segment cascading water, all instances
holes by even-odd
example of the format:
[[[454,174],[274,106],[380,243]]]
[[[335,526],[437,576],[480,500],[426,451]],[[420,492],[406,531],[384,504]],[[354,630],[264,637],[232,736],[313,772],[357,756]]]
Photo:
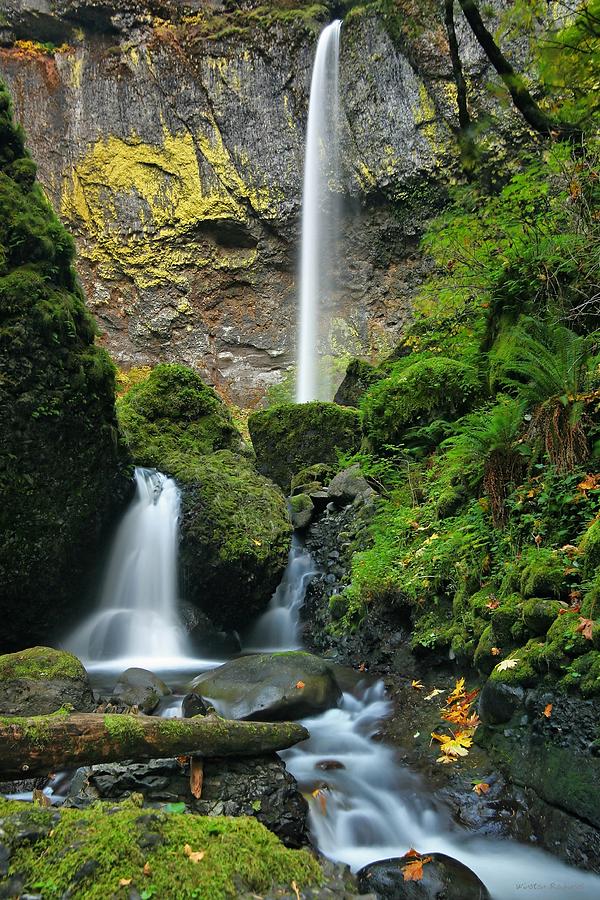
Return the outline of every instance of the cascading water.
[[[177,615],[178,587],[177,559],[178,553],[178,521],[180,505],[180,493],[175,481],[154,470],[135,468],[136,493],[118,529],[110,555],[98,610],[65,642],[69,649],[89,664],[121,658],[152,663],[162,662],[169,663],[187,655],[187,643]]]
[[[338,145],[338,93],[339,52],[341,21],[336,20],[324,29],[318,41],[311,82],[304,171],[302,218],[298,365],[296,399],[301,403],[317,399],[330,399],[330,389],[318,375],[318,348],[321,335],[321,306],[332,288],[332,252],[336,229],[336,196],[332,188],[338,181],[339,158]]]
[[[250,652],[263,651],[294,650],[302,646],[299,633],[299,616],[309,582],[318,571],[314,561],[297,536],[294,536],[286,570],[280,584],[272,598],[266,611],[257,621],[244,642],[244,649]]]

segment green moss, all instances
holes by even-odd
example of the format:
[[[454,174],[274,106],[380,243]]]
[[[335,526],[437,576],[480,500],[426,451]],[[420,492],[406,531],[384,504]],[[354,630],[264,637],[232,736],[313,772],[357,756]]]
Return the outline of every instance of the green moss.
[[[0,432],[2,436],[2,464],[0,468],[0,573],[4,615],[0,645],[5,650],[26,646],[43,639],[69,605],[79,603],[100,533],[124,499],[129,487],[126,455],[118,437],[114,405],[114,368],[104,350],[95,345],[96,326],[88,312],[73,267],[74,245],[35,179],[35,165],[25,150],[22,130],[13,124],[9,95],[0,81]]]
[[[585,698],[600,695],[600,652],[597,650],[592,650],[573,661],[562,680],[561,684],[569,688],[576,688]]]
[[[307,485],[317,485],[321,487],[325,486],[333,477],[336,473],[336,466],[324,463],[317,463],[310,466],[304,467],[294,474],[291,480],[291,492],[296,494],[298,488]]]
[[[497,657],[492,653],[492,649],[497,647],[497,642],[492,625],[487,625],[481,635],[474,653],[474,663],[477,669],[486,674],[490,673],[498,661]]]
[[[452,618],[451,610],[447,604],[436,604],[436,608],[430,610],[416,619],[412,629],[410,645],[415,652],[432,651],[443,652],[445,656],[451,645],[456,630]]]
[[[530,598],[523,606],[523,617],[525,625],[533,635],[545,635],[552,624],[558,615],[562,605],[558,601],[548,599]]]
[[[581,613],[585,617],[593,619],[600,619],[600,572],[598,572],[584,596],[581,609]]]
[[[543,655],[544,662],[549,666],[557,670],[574,658],[584,654],[590,650],[590,641],[584,637],[582,633],[576,630],[580,624],[580,616],[569,612],[557,617],[548,630]]]
[[[0,680],[16,679],[39,680],[66,678],[71,679],[79,679],[86,676],[86,670],[78,658],[67,652],[45,647],[34,647],[20,652],[0,656]]]
[[[550,550],[542,550],[530,549],[522,558],[520,565],[520,590],[525,598],[551,596],[558,597],[565,587],[565,563],[561,554]]]
[[[187,598],[204,610],[216,622],[229,629],[247,625],[250,618],[264,608],[279,581],[286,563],[290,545],[291,528],[285,498],[269,480],[258,474],[247,460],[224,450],[205,457],[191,458],[183,453],[169,457],[169,470],[182,485],[181,559]]]
[[[364,360],[354,359],[348,364],[344,378],[335,396],[336,402],[348,406],[357,407],[365,392],[375,383],[385,378],[385,372]]]
[[[592,578],[594,574],[600,566],[600,518],[595,520],[585,533],[580,543],[579,548],[583,556],[583,573],[585,578]]]
[[[155,367],[145,379],[133,385],[118,402],[119,421],[136,463],[170,472],[169,457],[173,454],[185,454],[191,462],[196,458],[220,449],[240,449],[241,440],[228,409],[212,388],[207,386],[196,372],[182,365],[162,364]]]
[[[289,498],[289,503],[292,513],[299,513],[304,511],[313,509],[313,503],[310,497],[306,494],[297,494]]]
[[[407,442],[407,430],[428,425],[435,421],[455,417],[466,410],[480,392],[480,380],[476,369],[470,365],[457,360],[425,353],[412,355],[394,364],[387,379],[378,382],[367,391],[360,404],[364,414],[364,431],[375,449]]]
[[[495,666],[489,675],[492,680],[515,686],[531,687],[540,680],[540,668],[539,661],[543,652],[544,645],[538,641],[532,640],[523,647],[510,653],[506,660],[516,660],[518,665],[507,668],[499,668],[505,660],[495,660]]]
[[[104,716],[104,725],[111,739],[117,742],[124,740],[136,740],[144,737],[144,731],[143,727],[136,717],[132,715],[114,714],[115,715],[108,714]]]
[[[273,834],[252,818],[217,818],[151,811],[145,812],[129,804],[120,806],[97,804],[87,812],[73,809],[40,810],[28,805],[0,800],[0,824],[8,836],[8,843],[26,824],[35,825],[42,838],[33,843],[15,844],[10,862],[10,874],[17,873],[23,877],[28,893],[42,893],[44,897],[62,896],[69,891],[93,900],[100,900],[134,891],[144,896],[190,898],[206,900],[225,900],[247,892],[263,894],[278,886],[287,888],[295,881],[300,889],[322,882],[320,866],[307,851],[287,850]],[[203,852],[202,858],[196,863],[189,852]],[[146,839],[149,832],[156,836],[150,849]]]
[[[360,443],[360,415],[358,410],[323,402],[313,402],[304,404],[283,404],[259,411],[250,416],[248,425],[257,460],[257,466],[260,472],[275,481],[284,491],[289,492],[292,477],[301,470],[318,463],[332,466],[336,466],[338,453],[342,452],[351,453],[356,451]]]

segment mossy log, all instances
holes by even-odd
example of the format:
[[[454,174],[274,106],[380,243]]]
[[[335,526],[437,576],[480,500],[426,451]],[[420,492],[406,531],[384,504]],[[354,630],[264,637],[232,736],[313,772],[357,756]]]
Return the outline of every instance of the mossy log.
[[[53,771],[106,762],[187,756],[216,757],[259,755],[288,748],[308,737],[308,731],[301,725],[291,722],[265,723],[228,720],[213,715],[188,719],[164,719],[142,716],[95,714],[59,714],[47,716],[0,718],[0,780],[46,775]]]

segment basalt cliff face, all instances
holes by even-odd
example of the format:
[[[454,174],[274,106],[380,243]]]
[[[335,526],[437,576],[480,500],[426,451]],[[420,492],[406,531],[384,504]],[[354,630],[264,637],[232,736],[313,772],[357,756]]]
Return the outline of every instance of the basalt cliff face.
[[[0,73],[7,82],[46,191],[77,241],[79,272],[108,349],[121,367],[175,360],[192,366],[234,401],[253,406],[293,363],[295,350],[296,276],[305,128],[312,61],[319,31],[332,16],[346,13],[342,44],[341,73],[344,180],[339,189],[343,207],[338,290],[331,313],[334,352],[366,353],[393,343],[410,314],[411,299],[428,265],[416,249],[424,222],[439,209],[458,167],[456,97],[440,4],[380,1],[352,9],[295,2],[273,4],[116,0],[0,0]],[[493,77],[466,24],[457,18],[459,39],[475,117],[494,112],[480,88]],[[504,116],[505,135],[489,126],[486,152],[499,154],[519,127]]]

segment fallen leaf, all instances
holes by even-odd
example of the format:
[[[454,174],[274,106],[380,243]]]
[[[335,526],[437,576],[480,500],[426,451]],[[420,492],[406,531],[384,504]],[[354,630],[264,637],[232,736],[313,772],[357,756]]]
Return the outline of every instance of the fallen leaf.
[[[502,652],[501,648],[495,647],[495,646],[491,648],[491,654],[494,656],[500,655]]]
[[[498,600],[490,600],[489,602],[485,604],[486,608],[493,610],[497,609],[500,605],[500,604]]]
[[[149,863],[147,862],[146,862],[143,868],[143,873],[145,876],[149,876],[152,874],[152,870]]]
[[[358,665],[358,671],[363,672],[367,671],[366,670],[366,663],[362,662]]]
[[[189,844],[185,844],[184,849],[184,853],[188,858],[192,862],[196,864],[200,862],[205,856],[205,851],[193,851],[191,846]]]
[[[404,856],[407,857],[421,858],[421,854],[413,848],[410,848]]]
[[[326,815],[327,811],[327,797],[325,791],[320,788],[316,788],[312,793],[313,798],[318,799],[322,815]]]
[[[190,789],[192,796],[196,799],[200,799],[202,794],[204,772],[202,759],[198,757],[191,757],[190,776]]]
[[[292,889],[294,892],[296,896],[296,900],[301,900],[300,895],[300,894],[296,881],[292,881],[291,884]]]
[[[443,693],[443,690],[439,689],[438,689],[434,687],[432,691],[427,695],[425,696],[424,700],[429,700]]]
[[[187,765],[189,758],[188,756],[178,756],[177,758],[177,762],[178,762],[180,766],[184,767]]]
[[[456,681],[455,688],[449,696],[447,700],[447,704],[450,704],[460,698],[464,695],[465,681],[464,676]]]
[[[420,690],[424,688],[424,685],[422,684],[420,680],[413,680],[411,683],[411,687],[415,689]]]
[[[473,791],[480,795],[485,794],[489,791],[490,787],[489,783],[483,782],[476,782],[473,787]]]
[[[423,877],[423,865],[431,861],[433,857],[421,857],[412,861],[404,866],[402,868],[403,877],[405,881],[420,881]]]
[[[126,887],[130,885],[132,881],[132,878],[127,879],[123,878],[119,880],[119,886],[122,887]]]
[[[305,687],[305,683],[304,682],[300,680],[295,684],[296,689],[302,689]]]
[[[579,624],[575,630],[580,633],[588,640],[592,640],[594,623],[593,620],[580,616]]]
[[[543,714],[546,718],[550,718],[550,717],[552,713],[553,705],[552,703],[548,703],[545,707],[543,713]]]
[[[510,658],[504,660],[496,665],[495,669],[499,671],[503,671],[511,669],[517,666],[520,660],[514,658]]]
[[[420,732],[418,730],[414,735],[413,737],[416,739],[417,738],[420,736]]]

